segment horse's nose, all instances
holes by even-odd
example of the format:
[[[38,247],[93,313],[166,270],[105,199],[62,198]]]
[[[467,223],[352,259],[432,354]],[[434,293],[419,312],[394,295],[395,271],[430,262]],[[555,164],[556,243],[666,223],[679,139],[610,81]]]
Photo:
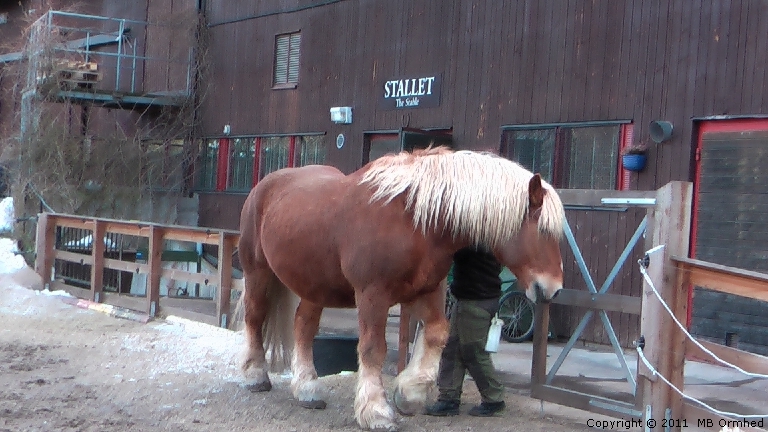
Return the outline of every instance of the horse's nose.
[[[550,303],[560,292],[559,288],[551,297],[546,296],[546,291],[543,285],[538,282],[534,282],[534,290],[536,298],[536,303]]]

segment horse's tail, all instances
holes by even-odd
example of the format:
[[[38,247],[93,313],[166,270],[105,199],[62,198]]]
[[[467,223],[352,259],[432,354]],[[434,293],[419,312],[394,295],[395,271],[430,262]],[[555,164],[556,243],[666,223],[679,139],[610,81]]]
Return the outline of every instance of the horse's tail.
[[[268,358],[270,372],[281,372],[287,368],[290,369],[294,344],[294,320],[299,298],[281,282],[273,273],[267,289],[268,310],[262,330],[265,345],[265,351]]]
[[[265,288],[268,307],[262,329],[266,358],[271,372],[282,372],[286,369],[290,369],[294,344],[293,323],[298,302],[298,297],[279,280],[272,272]],[[245,307],[245,300],[250,291],[245,288],[238,301],[232,319],[232,330],[238,331],[244,329]]]

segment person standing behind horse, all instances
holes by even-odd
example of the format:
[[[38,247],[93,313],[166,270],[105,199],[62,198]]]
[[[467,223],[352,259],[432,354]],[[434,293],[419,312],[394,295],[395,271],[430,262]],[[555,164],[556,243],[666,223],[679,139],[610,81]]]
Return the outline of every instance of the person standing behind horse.
[[[469,247],[457,251],[454,255],[453,281],[449,289],[456,299],[451,312],[449,338],[442,353],[437,383],[439,390],[438,400],[434,405],[427,407],[425,414],[436,416],[458,415],[465,372],[469,372],[475,383],[481,396],[481,404],[470,409],[469,414],[475,416],[491,416],[505,409],[503,385],[500,381],[489,353],[484,350],[492,317],[496,314],[501,293],[501,282],[500,277],[501,265],[490,252],[482,248]]]

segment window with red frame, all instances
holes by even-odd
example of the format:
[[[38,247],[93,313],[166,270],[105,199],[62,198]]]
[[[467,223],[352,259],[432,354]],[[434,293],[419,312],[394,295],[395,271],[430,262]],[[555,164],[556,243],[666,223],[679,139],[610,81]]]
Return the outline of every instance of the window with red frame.
[[[620,162],[620,151],[632,138],[632,123],[603,122],[544,125],[510,126],[503,129],[501,148],[502,155],[519,163],[531,171],[540,173],[545,180],[557,188],[568,189],[627,189],[629,182]]]
[[[287,136],[258,136],[202,140],[197,167],[197,190],[247,192],[260,180],[270,173],[283,168],[325,163],[327,150],[324,135],[291,135]]]

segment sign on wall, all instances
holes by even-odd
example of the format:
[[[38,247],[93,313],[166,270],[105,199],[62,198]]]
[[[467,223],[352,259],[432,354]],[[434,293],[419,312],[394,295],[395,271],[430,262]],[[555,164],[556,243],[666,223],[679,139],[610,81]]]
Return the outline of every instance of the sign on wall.
[[[441,78],[439,74],[416,77],[412,77],[388,80],[383,83],[381,90],[380,108],[389,110],[394,109],[423,108],[434,107],[438,107],[440,103],[441,87]]]

